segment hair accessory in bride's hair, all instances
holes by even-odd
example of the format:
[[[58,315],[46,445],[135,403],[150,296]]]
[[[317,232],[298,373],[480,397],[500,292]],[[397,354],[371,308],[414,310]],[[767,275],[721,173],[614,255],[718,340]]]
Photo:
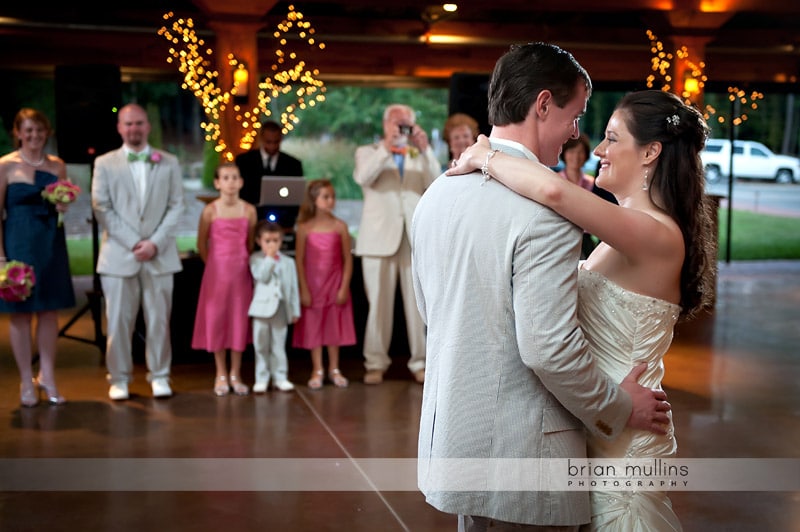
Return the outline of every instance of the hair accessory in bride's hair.
[[[673,114],[673,115],[667,117],[666,119],[668,124],[674,127],[677,127],[680,123],[680,119],[678,115],[677,114]]]

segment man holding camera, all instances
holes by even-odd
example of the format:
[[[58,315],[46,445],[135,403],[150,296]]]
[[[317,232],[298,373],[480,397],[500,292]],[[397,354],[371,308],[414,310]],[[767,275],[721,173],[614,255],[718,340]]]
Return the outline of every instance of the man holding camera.
[[[441,166],[429,144],[427,134],[415,124],[415,111],[407,105],[391,104],[385,109],[383,119],[383,137],[380,142],[358,147],[355,153],[354,180],[363,188],[363,210],[354,254],[361,257],[365,292],[369,305],[363,348],[366,372],[364,378],[365,384],[380,384],[391,363],[388,353],[393,331],[395,292],[399,281],[403,302],[410,354],[407,366],[418,383],[424,383],[425,353],[425,331],[415,300],[412,282],[409,232],[414,211],[419,200],[425,190],[440,173]]]

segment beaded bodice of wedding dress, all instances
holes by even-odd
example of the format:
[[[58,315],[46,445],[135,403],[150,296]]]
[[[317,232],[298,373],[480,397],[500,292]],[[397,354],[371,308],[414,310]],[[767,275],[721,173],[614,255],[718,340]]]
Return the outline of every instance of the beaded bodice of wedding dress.
[[[599,367],[617,382],[621,381],[638,362],[647,361],[648,368],[639,381],[644,387],[660,388],[664,371],[663,358],[671,343],[680,308],[675,304],[629,291],[611,282],[599,273],[581,268],[579,272],[579,321]],[[681,526],[665,493],[660,491],[592,491],[592,530],[623,531],[670,531],[681,530]],[[590,458],[666,458],[674,456],[677,447],[670,419],[668,435],[662,436],[643,431],[628,429],[619,437],[611,441],[590,437],[588,447]]]

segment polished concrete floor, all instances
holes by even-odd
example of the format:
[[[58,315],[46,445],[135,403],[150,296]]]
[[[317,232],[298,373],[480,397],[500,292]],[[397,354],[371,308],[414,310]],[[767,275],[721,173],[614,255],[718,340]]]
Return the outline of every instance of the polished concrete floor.
[[[145,380],[145,369],[139,364],[130,401],[110,402],[97,347],[65,337],[59,340],[58,379],[68,405],[20,408],[17,373],[7,340],[6,319],[0,328],[0,531],[126,531],[141,530],[188,531],[444,531],[456,529],[455,518],[432,509],[405,481],[400,489],[387,488],[366,469],[357,470],[364,484],[339,482],[330,464],[346,466],[364,458],[413,459],[416,454],[417,428],[422,389],[405,370],[403,354],[396,354],[386,382],[378,386],[363,386],[361,361],[356,350],[344,351],[342,370],[353,381],[347,390],[327,385],[319,392],[304,387],[311,366],[305,352],[290,354],[290,378],[300,385],[295,393],[269,392],[263,395],[216,397],[212,395],[213,363],[207,354],[179,353],[173,369],[174,398],[154,401]],[[674,410],[680,458],[800,458],[800,262],[720,264],[716,311],[679,327],[667,360],[665,387]],[[775,491],[677,491],[671,497],[686,531],[800,531],[800,493]],[[92,340],[94,323],[86,313],[69,329],[70,334]],[[244,374],[252,381],[252,361],[247,361]],[[319,468],[301,459],[325,459]],[[74,314],[64,312],[62,325]]]

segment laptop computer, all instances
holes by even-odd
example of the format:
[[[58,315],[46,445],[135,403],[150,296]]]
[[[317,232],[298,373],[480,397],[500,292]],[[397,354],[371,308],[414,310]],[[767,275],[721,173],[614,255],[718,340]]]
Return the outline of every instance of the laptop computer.
[[[257,208],[257,216],[259,220],[267,220],[278,223],[281,227],[289,231],[293,230],[299,211],[299,206],[295,205],[259,205]]]
[[[299,206],[302,202],[305,193],[306,181],[304,177],[292,176],[263,176],[261,180],[260,198],[259,205],[284,206]]]
[[[282,250],[294,250],[294,227],[305,192],[306,184],[304,177],[290,176],[263,176],[261,183],[260,203],[257,208],[258,219],[266,219],[277,223],[286,230]]]

